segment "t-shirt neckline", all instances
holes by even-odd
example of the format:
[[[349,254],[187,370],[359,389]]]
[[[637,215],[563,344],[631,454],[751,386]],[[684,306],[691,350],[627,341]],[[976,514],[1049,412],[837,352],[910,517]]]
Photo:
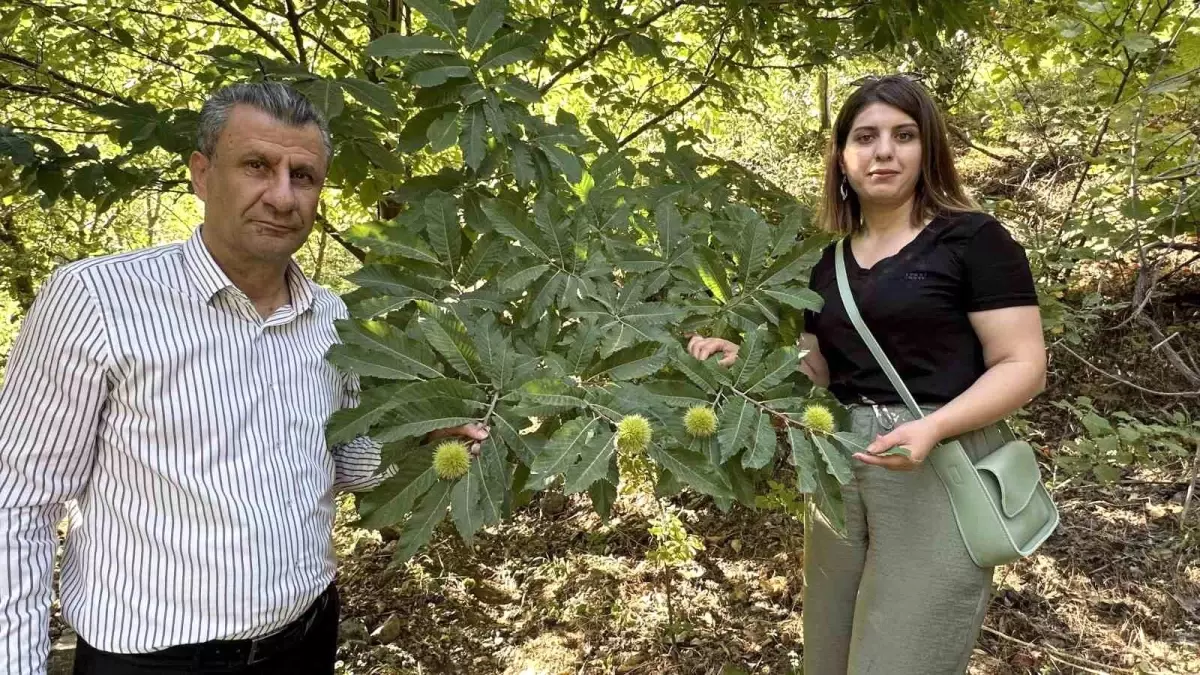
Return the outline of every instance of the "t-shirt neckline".
[[[889,266],[906,252],[925,236],[927,231],[933,229],[935,225],[945,218],[939,214],[932,219],[908,242],[894,254],[884,257],[868,268],[863,268],[858,262],[852,250],[852,246],[848,238],[843,250],[844,259],[848,269],[859,275],[870,275]]]

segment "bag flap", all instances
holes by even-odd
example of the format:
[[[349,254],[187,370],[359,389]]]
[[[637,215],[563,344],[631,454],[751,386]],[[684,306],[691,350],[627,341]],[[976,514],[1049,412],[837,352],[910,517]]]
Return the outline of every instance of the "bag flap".
[[[1005,444],[977,462],[976,468],[981,471],[986,471],[994,476],[1001,489],[1001,507],[1008,519],[1014,517],[1028,505],[1040,481],[1040,473],[1033,448],[1027,441],[1014,440]]]

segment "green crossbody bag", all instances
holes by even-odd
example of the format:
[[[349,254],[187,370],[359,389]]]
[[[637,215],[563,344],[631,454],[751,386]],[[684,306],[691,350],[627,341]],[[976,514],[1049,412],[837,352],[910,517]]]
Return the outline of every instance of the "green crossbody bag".
[[[948,492],[957,525],[972,559],[979,567],[991,567],[1010,563],[1034,552],[1055,530],[1059,521],[1058,511],[1041,481],[1040,472],[1032,446],[1024,440],[1009,440],[974,464],[959,441],[948,438],[931,451],[928,460]],[[863,321],[852,295],[845,268],[843,239],[836,244],[835,259],[837,283],[842,302],[851,321],[893,386],[916,418],[924,417],[924,413]]]

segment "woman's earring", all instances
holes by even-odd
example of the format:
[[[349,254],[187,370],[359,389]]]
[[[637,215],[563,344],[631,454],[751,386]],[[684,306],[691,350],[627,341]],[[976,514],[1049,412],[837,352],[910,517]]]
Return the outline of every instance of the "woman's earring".
[[[849,193],[847,180],[844,176],[839,188],[839,192],[842,200],[844,201],[848,199],[848,193]]]

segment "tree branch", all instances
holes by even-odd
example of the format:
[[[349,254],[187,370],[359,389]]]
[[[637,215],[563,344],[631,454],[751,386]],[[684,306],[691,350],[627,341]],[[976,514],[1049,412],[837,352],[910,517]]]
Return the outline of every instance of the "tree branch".
[[[1123,72],[1121,81],[1110,105],[1114,106],[1106,113],[1094,142],[1088,154],[1089,159],[1097,157],[1099,150],[1108,131],[1115,106],[1119,103],[1133,71],[1139,60],[1138,55],[1131,55],[1127,49],[1123,49],[1127,60],[1127,65]],[[1074,212],[1079,195],[1088,176],[1091,166],[1091,162],[1087,162],[1084,166],[1077,181],[1062,222],[1065,226],[1070,220]],[[1167,0],[1146,32],[1152,32],[1169,10],[1175,0]],[[1129,8],[1134,7],[1131,2]],[[1149,3],[1146,8],[1148,11]]]
[[[135,101],[119,95],[108,92],[87,84],[73,80],[53,70],[14,54],[0,52],[0,60],[15,64],[37,73],[42,73],[64,84],[101,97],[130,106],[135,105]]]
[[[317,45],[352,69],[356,69],[356,64],[322,38],[309,31],[305,30],[301,27],[301,33],[305,36],[313,40]]]
[[[1090,368],[1120,383],[1146,393],[1159,396],[1184,397],[1200,396],[1200,391],[1180,392],[1166,392],[1149,389],[1136,384],[1119,376],[1110,373],[1098,367],[1065,345],[1060,342],[1053,345],[1061,348]]]
[[[636,24],[620,32],[602,37],[595,45],[571,61],[545,84],[540,87],[540,91],[544,94],[564,77],[580,69],[603,51],[609,48],[620,44],[637,32],[649,26],[659,19],[686,4],[688,0],[676,0],[670,4]]]
[[[292,30],[297,49],[298,59],[301,65],[308,67],[308,61],[303,39],[303,31],[300,24],[300,18],[295,9],[295,4],[293,0],[285,0],[286,12],[286,17]]]
[[[962,130],[956,126],[947,124],[947,126],[953,135],[973,149],[988,157],[1007,164],[1012,158],[1005,157],[988,150],[974,143],[970,137]]]
[[[86,99],[81,98],[68,93],[57,94],[53,93],[48,89],[40,86],[20,85],[16,84],[0,79],[0,91],[14,91],[39,97],[47,97],[72,106],[85,110],[90,110],[94,104]]]
[[[189,17],[182,17],[178,15],[168,14],[157,11],[126,6],[120,10],[136,14],[152,16],[183,22],[236,29],[243,29],[241,25],[228,22]],[[50,5],[41,5],[31,2],[25,2],[26,6],[37,7],[51,10],[69,8],[88,9],[88,5],[84,3],[69,3]]]
[[[360,261],[365,261],[367,255],[365,251],[351,243],[339,232],[331,225],[323,214],[318,213],[316,220],[322,231],[326,232],[330,237],[344,248]]]
[[[714,65],[719,57],[725,34],[722,33],[715,46],[704,73],[703,80],[693,91],[683,98],[646,122],[618,142],[618,148],[624,147],[638,137],[680,110],[703,93],[710,85],[714,76],[712,72]]]
[[[232,16],[237,19],[247,28],[253,31],[282,55],[291,63],[297,63],[297,60],[285,46],[269,32],[235,7],[226,0],[211,0],[212,3],[223,9]]]

